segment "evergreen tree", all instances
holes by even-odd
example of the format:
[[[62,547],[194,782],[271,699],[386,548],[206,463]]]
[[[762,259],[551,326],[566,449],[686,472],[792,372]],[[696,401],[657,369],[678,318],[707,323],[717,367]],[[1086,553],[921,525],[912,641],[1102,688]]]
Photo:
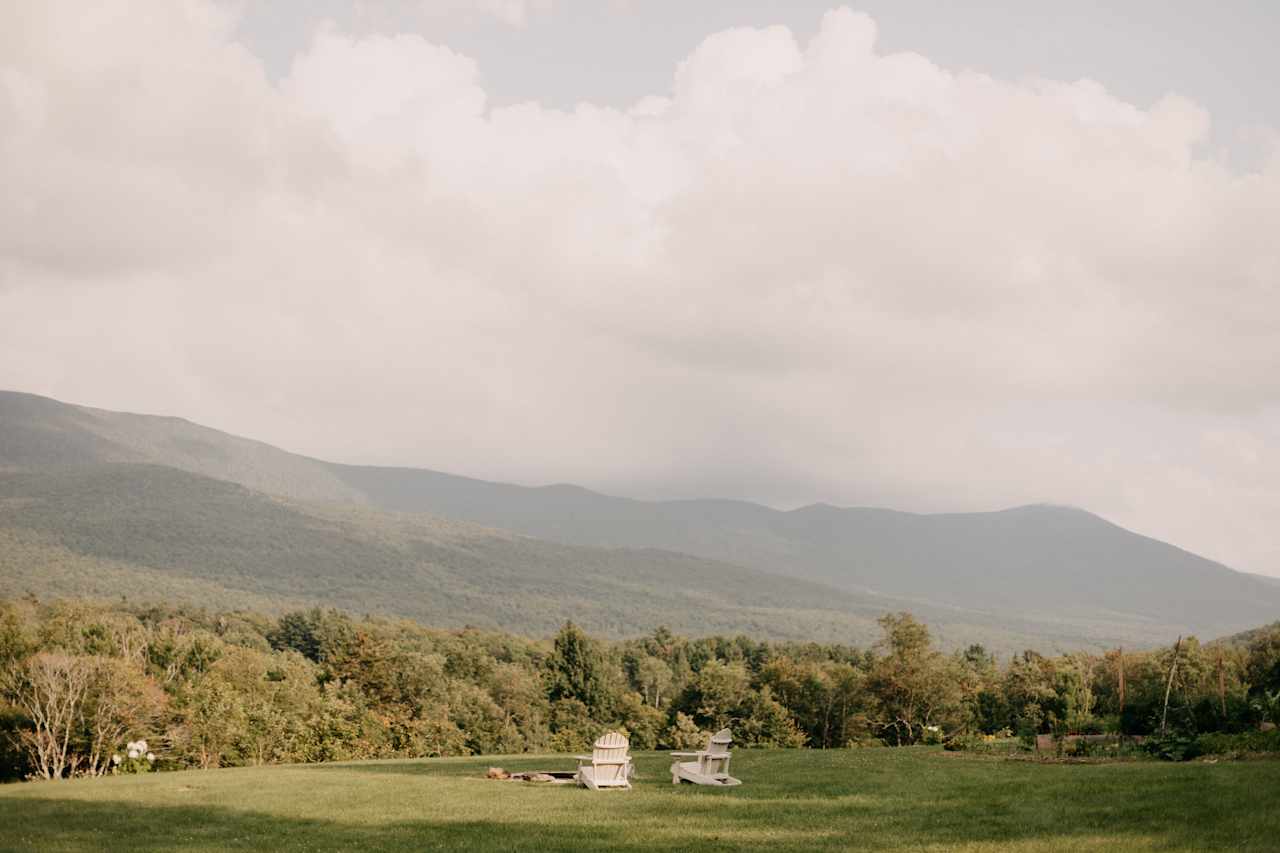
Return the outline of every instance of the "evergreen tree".
[[[582,703],[595,719],[603,719],[609,716],[611,702],[604,676],[604,662],[593,641],[580,629],[570,621],[563,626],[554,641],[554,650],[549,662],[549,676],[548,697],[554,702],[563,699],[571,699]]]

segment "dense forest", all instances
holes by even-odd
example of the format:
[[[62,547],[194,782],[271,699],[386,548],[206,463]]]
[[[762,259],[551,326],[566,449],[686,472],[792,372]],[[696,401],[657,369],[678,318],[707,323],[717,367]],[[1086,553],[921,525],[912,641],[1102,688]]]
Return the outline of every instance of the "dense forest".
[[[1161,727],[1180,733],[1247,731],[1280,717],[1280,623],[1243,637],[1202,645],[1193,637],[1159,651],[1043,656],[1030,650],[1001,661],[978,645],[950,654],[937,649],[926,626],[905,612],[881,617],[881,639],[869,648],[722,637],[684,638],[660,627],[647,636],[612,643],[595,639],[568,623],[549,641],[476,629],[438,630],[407,621],[351,617],[335,610],[303,609],[274,618],[250,612],[212,612],[71,600],[44,602],[28,599],[0,601],[0,769],[5,778],[55,778],[159,769],[376,758],[582,750],[605,728],[623,729],[636,749],[687,748],[701,744],[707,731],[729,726],[742,746],[837,748],[941,741],[971,735],[1097,732],[1150,733]]]

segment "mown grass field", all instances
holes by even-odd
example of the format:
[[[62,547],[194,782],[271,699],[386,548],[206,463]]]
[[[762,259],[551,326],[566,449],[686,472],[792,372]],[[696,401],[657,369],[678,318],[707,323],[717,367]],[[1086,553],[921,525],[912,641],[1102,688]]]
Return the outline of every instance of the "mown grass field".
[[[816,849],[1069,851],[1074,850],[1280,850],[1280,761],[1167,764],[1054,765],[992,760],[916,748],[839,751],[739,751],[733,762],[742,787],[717,790],[671,785],[664,753],[637,754],[639,778],[633,792],[590,792],[577,788],[484,780],[484,770],[495,763],[511,770],[573,768],[565,756],[456,759],[233,769],[0,787],[0,848],[7,850],[581,850],[799,851]]]

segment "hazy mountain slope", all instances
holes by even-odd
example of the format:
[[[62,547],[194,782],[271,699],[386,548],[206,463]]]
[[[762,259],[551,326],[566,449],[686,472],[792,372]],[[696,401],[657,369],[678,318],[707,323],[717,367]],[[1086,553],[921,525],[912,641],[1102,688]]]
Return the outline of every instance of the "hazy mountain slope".
[[[1064,507],[1035,506],[988,513],[921,515],[887,510],[816,505],[789,512],[733,501],[646,502],[609,497],[574,487],[525,488],[408,469],[333,466],[332,470],[378,505],[405,511],[426,511],[568,542],[605,546],[656,546],[859,590],[972,608],[1010,612],[1032,619],[1057,615],[1179,624],[1209,637],[1280,616],[1280,587],[1153,539],[1129,532],[1086,512]]]
[[[149,462],[203,474],[297,500],[366,505],[392,511],[448,517],[573,545],[612,548],[660,548],[838,587],[850,593],[911,601],[914,610],[936,609],[946,619],[959,613],[975,623],[1056,637],[1129,637],[1157,643],[1181,631],[1217,637],[1280,617],[1280,582],[1240,573],[1155,540],[1139,536],[1080,510],[1043,506],[988,513],[921,515],[883,510],[817,505],[786,513],[744,502],[713,500],[650,502],[605,496],[575,486],[521,487],[414,469],[349,466],[313,460],[177,419],[113,413],[73,406],[30,395],[0,392],[0,468],[46,471],[52,466],[88,462]]]
[[[1214,640],[1208,645],[1234,646],[1246,648],[1256,641],[1280,632],[1280,619],[1270,624],[1257,627]]]
[[[114,464],[36,472],[0,473],[0,593],[120,595],[145,599],[173,596],[210,604],[280,608],[312,603],[416,618],[437,625],[479,624],[537,633],[551,632],[568,617],[606,635],[636,634],[665,622],[684,632],[741,631],[775,637],[866,640],[874,635],[874,618],[895,602],[868,602],[824,588],[673,553],[606,550],[557,545],[463,523],[382,513],[368,509],[303,506],[256,493],[234,484],[158,466]]]
[[[227,434],[178,418],[122,413],[71,405],[30,394],[0,391],[0,469],[35,468],[111,462],[147,463],[168,466],[234,482],[261,491],[302,500],[365,503],[364,494],[342,482],[325,463],[292,454],[263,443]]]
[[[0,473],[0,595],[85,595],[192,601],[213,606],[274,610],[318,604],[419,619],[440,626],[475,624],[545,635],[569,617],[602,635],[636,635],[664,623],[683,633],[744,633],[775,638],[869,643],[879,634],[874,620],[888,610],[910,609],[929,622],[947,647],[981,642],[1002,653],[1033,647],[1049,650],[1158,641],[1176,626],[1054,618],[1039,621],[850,592],[667,551],[589,548],[551,543],[463,522],[349,506],[300,504],[172,468],[120,463]]]

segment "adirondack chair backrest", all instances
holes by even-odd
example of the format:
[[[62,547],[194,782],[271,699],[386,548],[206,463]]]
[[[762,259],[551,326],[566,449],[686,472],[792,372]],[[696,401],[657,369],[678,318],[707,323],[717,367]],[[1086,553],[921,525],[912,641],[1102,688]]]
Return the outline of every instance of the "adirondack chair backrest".
[[[701,772],[708,775],[727,774],[732,744],[732,736],[730,730],[726,728],[709,736],[706,753],[701,759]]]
[[[627,785],[627,771],[631,764],[631,757],[627,753],[627,739],[616,731],[611,731],[599,737],[591,751],[591,774],[596,785]]]
[[[618,764],[625,763],[628,759],[629,740],[618,732],[608,732],[595,742],[593,750],[593,764]]]

